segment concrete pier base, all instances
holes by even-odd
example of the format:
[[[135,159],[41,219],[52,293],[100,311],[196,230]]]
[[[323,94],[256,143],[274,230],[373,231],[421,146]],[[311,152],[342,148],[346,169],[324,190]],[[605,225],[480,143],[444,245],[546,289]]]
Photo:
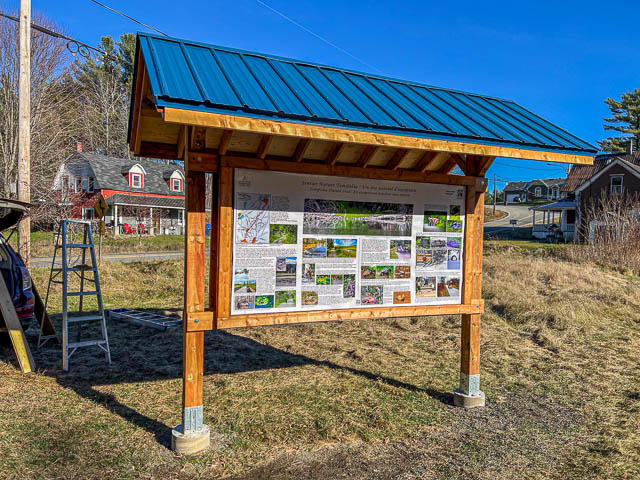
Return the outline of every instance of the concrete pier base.
[[[202,452],[209,448],[211,435],[209,427],[207,425],[203,425],[201,430],[196,431],[192,431],[185,434],[183,430],[183,426],[180,425],[172,430],[171,448],[175,453],[185,455],[194,455]]]
[[[468,408],[483,407],[485,406],[485,396],[482,391],[478,391],[478,393],[472,394],[467,394],[457,388],[454,392],[454,405],[458,407]]]

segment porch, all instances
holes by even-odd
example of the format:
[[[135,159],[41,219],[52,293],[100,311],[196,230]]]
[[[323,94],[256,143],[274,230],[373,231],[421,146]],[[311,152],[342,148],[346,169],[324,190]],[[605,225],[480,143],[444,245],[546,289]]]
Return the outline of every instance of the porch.
[[[548,204],[539,206],[531,207],[532,215],[532,234],[534,238],[545,239],[556,232],[561,236],[564,241],[573,241],[575,234],[576,212],[576,205],[574,200],[561,200]],[[540,211],[542,214],[542,219],[536,217]]]

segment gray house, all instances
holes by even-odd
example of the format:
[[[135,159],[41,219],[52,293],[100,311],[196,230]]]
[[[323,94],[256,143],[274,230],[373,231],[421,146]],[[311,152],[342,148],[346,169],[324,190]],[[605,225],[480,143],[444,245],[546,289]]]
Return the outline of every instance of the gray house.
[[[562,187],[565,180],[564,178],[554,178],[550,179],[537,179],[529,181],[515,182],[509,182],[505,185],[504,192],[504,205],[515,203],[543,201],[550,201],[562,199],[566,197],[566,193],[562,191]]]

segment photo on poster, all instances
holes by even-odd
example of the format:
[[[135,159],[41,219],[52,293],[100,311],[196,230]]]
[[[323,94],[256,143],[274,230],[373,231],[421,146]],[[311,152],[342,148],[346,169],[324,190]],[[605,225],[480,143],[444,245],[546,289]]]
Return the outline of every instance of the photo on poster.
[[[461,233],[463,228],[463,224],[461,220],[459,219],[457,220],[448,220],[447,223],[447,232],[450,233]]]
[[[236,295],[234,298],[235,306],[236,310],[253,309],[254,307],[254,295]]]
[[[287,286],[294,286],[296,282],[297,261],[296,257],[276,257],[276,287]]]
[[[438,277],[437,292],[437,298],[443,298],[460,297],[460,276],[442,276]]]
[[[303,291],[301,292],[302,304],[303,306],[318,305],[318,293],[314,291]]]
[[[394,268],[394,278],[397,279],[407,279],[411,277],[411,270],[410,266],[406,265],[396,265]]]
[[[273,308],[274,306],[274,295],[259,295],[255,296],[255,308]]]
[[[350,258],[356,258],[357,252],[357,239],[332,239],[330,238],[326,240],[327,244],[327,257]]]
[[[376,279],[393,279],[394,270],[394,266],[376,266]]]
[[[410,304],[411,302],[411,293],[408,291],[395,291],[393,294],[393,304]]]
[[[433,250],[417,249],[416,256],[416,267],[430,268],[433,264]]]
[[[435,276],[420,276],[416,278],[415,282],[416,288],[416,298],[436,298],[436,287],[437,281]]]
[[[423,231],[428,232],[446,232],[447,210],[424,210],[424,218]]]
[[[430,249],[431,247],[431,237],[427,236],[417,236],[416,239],[416,248],[419,249]]]
[[[411,236],[413,204],[404,204],[318,199],[304,199],[303,232],[305,234],[349,235],[384,236]]]
[[[369,286],[361,286],[361,304],[383,304],[383,285],[371,285]]]
[[[411,259],[411,240],[390,240],[390,259],[398,259],[407,260]]]
[[[271,224],[269,228],[269,243],[274,245],[293,244],[297,244],[297,234],[298,226],[289,224]]]
[[[450,249],[460,249],[461,247],[461,237],[447,237],[447,240],[446,247]]]
[[[344,274],[343,277],[343,298],[354,298],[356,293],[356,276],[353,274]]]
[[[303,258],[326,258],[327,254],[327,244],[325,239],[305,238],[303,240]]]
[[[433,249],[432,252],[433,255],[431,267],[430,268],[434,270],[443,270],[447,269],[447,264],[448,260],[447,251],[446,249]]]
[[[315,279],[315,264],[307,263],[303,263],[302,278],[302,284],[315,284],[316,280]]]
[[[375,279],[376,277],[376,267],[374,266],[361,266],[361,278],[364,279]]]
[[[234,293],[256,293],[256,279],[249,279],[249,269],[236,269],[234,273]]]
[[[236,243],[247,244],[269,244],[269,232],[271,195],[267,194],[253,193],[238,193],[236,197]]]
[[[275,308],[288,307],[296,307],[296,290],[288,290],[286,291],[275,291]]]
[[[331,285],[342,285],[343,283],[343,275],[341,274],[334,274],[332,275],[331,276]]]
[[[331,275],[316,275],[316,285],[330,285],[331,283]]]
[[[448,219],[451,220],[460,220],[461,210],[461,206],[459,205],[450,205],[449,208],[449,214]]]
[[[447,269],[452,270],[459,270],[461,265],[460,258],[460,250],[456,250],[452,249],[448,251],[448,256]]]
[[[430,240],[431,247],[429,248],[436,249],[442,249],[446,248],[447,242],[445,237],[439,236],[441,237],[431,237]]]

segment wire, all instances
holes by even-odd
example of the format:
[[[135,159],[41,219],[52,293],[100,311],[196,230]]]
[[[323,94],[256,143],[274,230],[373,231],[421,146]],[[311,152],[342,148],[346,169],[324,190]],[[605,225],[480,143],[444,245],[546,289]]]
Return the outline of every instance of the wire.
[[[67,41],[66,48],[75,56],[76,53],[85,58],[91,58],[91,51],[96,56],[96,60],[100,61],[102,59],[106,58],[112,61],[120,61],[132,65],[131,63],[124,59],[119,60],[103,51],[97,48],[72,38],[31,22],[31,28],[35,30],[53,37],[62,39]],[[16,17],[0,12],[0,16],[4,17],[17,23],[21,21]]]
[[[549,171],[549,169],[533,168],[529,167],[525,167],[507,164],[508,163],[494,162],[493,163],[494,165],[498,165],[515,168],[528,170],[539,171]],[[552,165],[548,166],[552,169],[560,169],[565,170],[565,167],[559,166],[550,166]]]
[[[114,9],[96,0],[90,0],[91,2],[100,6],[110,11],[120,15],[144,27],[159,33],[165,36],[169,36],[167,34],[134,18],[124,13]]]
[[[384,75],[386,75],[386,73],[374,66],[370,64],[346,50],[342,48],[297,22],[285,14],[269,5],[261,0],[256,0],[256,2],[275,13],[306,32],[322,41],[346,55],[352,58],[370,68],[375,70]]]

